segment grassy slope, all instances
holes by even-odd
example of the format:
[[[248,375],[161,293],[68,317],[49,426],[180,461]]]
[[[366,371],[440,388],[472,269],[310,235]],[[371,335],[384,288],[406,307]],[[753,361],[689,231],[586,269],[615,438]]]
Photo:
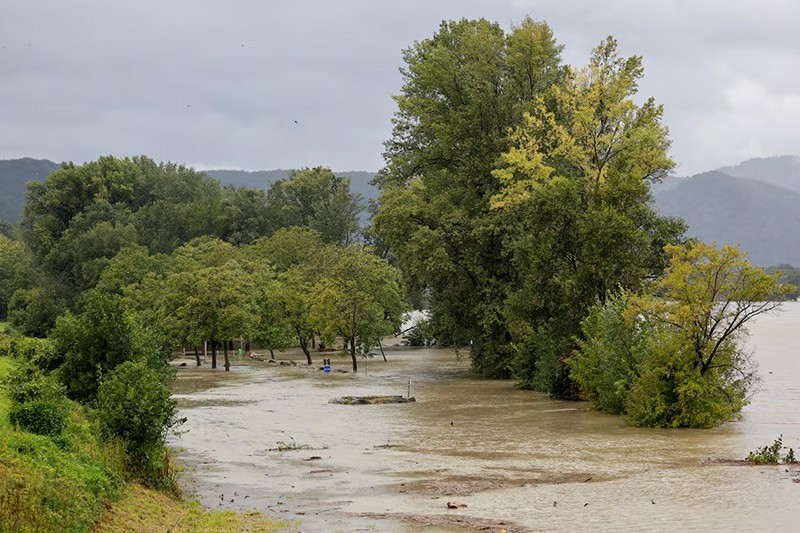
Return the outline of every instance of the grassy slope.
[[[165,531],[178,532],[210,532],[231,533],[243,531],[265,533],[282,531],[289,527],[289,523],[269,519],[257,512],[242,513],[210,511],[205,510],[196,502],[186,503],[159,492],[147,489],[136,483],[128,484],[125,496],[105,517],[98,522],[94,530],[97,533],[127,533],[131,531],[161,533]]]
[[[290,523],[272,520],[259,513],[242,513],[206,511],[197,503],[186,503],[162,493],[144,488],[136,482],[125,485],[118,503],[112,503],[120,495],[115,483],[116,473],[121,471],[115,451],[96,441],[81,413],[74,413],[67,432],[68,442],[75,443],[59,448],[49,438],[13,430],[8,419],[9,402],[1,381],[14,366],[14,360],[0,356],[0,531],[29,531],[46,530],[58,523],[70,531],[88,531],[94,526],[96,532],[120,533],[139,532],[236,532],[243,531],[267,533],[286,530]]]

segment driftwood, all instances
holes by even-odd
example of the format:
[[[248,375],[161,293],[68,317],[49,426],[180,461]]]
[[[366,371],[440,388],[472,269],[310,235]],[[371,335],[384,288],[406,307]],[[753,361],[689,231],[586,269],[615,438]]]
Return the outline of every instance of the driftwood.
[[[332,404],[355,405],[393,404],[401,404],[405,403],[416,402],[414,397],[407,398],[402,396],[346,396],[339,398],[333,398],[328,401]]]

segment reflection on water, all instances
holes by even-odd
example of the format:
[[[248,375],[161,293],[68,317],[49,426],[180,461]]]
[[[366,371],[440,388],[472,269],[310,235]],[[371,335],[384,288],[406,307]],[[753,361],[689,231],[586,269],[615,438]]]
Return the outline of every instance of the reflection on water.
[[[751,345],[760,364],[762,384],[742,420],[713,430],[654,430],[628,427],[620,418],[589,410],[585,404],[555,401],[539,394],[516,390],[511,382],[472,379],[467,360],[458,361],[451,349],[387,349],[388,363],[373,358],[357,376],[235,360],[231,373],[188,367],[180,370],[176,390],[182,416],[189,417],[182,436],[171,440],[181,460],[189,465],[196,496],[209,507],[224,509],[260,509],[285,519],[296,519],[302,531],[420,531],[421,525],[393,520],[367,518],[358,514],[447,515],[446,502],[454,499],[469,504],[459,515],[505,521],[525,530],[788,530],[800,519],[800,487],[784,467],[749,467],[709,463],[708,458],[735,459],[783,434],[786,445],[800,446],[800,303],[789,303],[782,314],[761,319],[751,327]],[[328,404],[332,396],[406,393],[409,379],[417,404],[354,406]],[[348,368],[347,358],[333,356],[334,367]],[[308,449],[268,451],[279,444]]]

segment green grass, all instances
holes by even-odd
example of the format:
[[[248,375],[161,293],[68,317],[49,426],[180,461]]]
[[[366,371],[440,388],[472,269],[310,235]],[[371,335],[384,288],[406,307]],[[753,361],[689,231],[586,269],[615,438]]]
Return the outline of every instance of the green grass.
[[[8,418],[8,413],[11,403],[6,394],[4,387],[0,386],[0,431],[6,431],[10,425]],[[7,357],[0,357],[0,384],[13,367],[13,360]]]
[[[235,513],[230,511],[211,511],[203,509],[197,502],[187,503],[173,497],[144,487],[133,482],[127,488],[121,501],[113,506],[110,512],[98,522],[94,530],[95,533],[127,533],[131,531],[161,533],[168,530],[174,533],[185,532],[201,532],[230,533],[244,531],[256,533],[269,533],[288,530],[290,523],[271,519],[258,512]]]
[[[9,325],[9,323],[0,321],[0,333],[4,332]]]

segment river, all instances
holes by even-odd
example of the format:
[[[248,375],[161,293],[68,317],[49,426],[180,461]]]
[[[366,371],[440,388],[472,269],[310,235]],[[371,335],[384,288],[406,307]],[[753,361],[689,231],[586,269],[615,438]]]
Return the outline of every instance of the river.
[[[476,379],[470,375],[468,358],[448,349],[388,347],[386,363],[380,357],[360,362],[358,374],[319,371],[234,359],[231,372],[189,366],[180,368],[175,389],[181,415],[188,418],[179,436],[169,439],[179,461],[188,468],[183,481],[189,492],[211,509],[256,509],[294,522],[293,531],[462,531],[466,528],[515,531],[723,530],[728,531],[791,531],[800,519],[800,472],[782,467],[741,466],[714,460],[737,459],[783,435],[785,444],[800,448],[800,303],[787,303],[780,314],[762,317],[749,328],[762,381],[742,419],[712,430],[644,429],[628,427],[621,418],[596,412],[583,403],[557,401],[540,394],[515,389],[511,381]],[[329,398],[347,395],[407,394],[409,379],[416,403],[393,405],[329,405]],[[348,357],[332,356],[334,369],[349,369]],[[448,511],[447,501],[464,502],[468,507]],[[303,359],[300,354],[276,354],[279,359]],[[288,444],[298,449],[270,451]]]

